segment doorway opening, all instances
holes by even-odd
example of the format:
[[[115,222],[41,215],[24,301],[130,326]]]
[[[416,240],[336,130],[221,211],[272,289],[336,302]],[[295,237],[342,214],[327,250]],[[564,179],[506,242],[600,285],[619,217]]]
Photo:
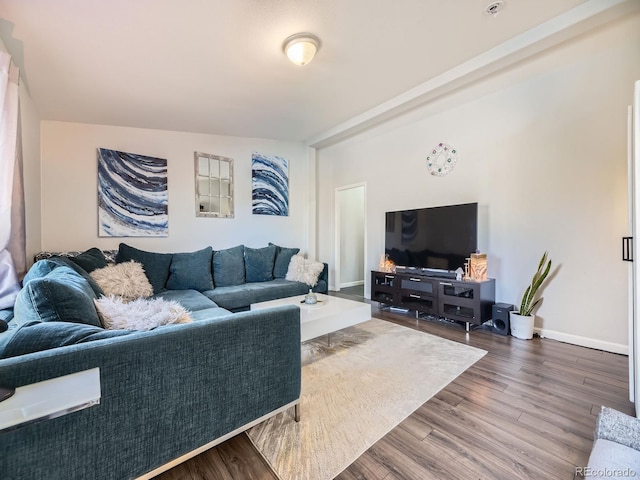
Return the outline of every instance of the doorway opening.
[[[337,188],[335,196],[335,229],[336,233],[335,248],[335,289],[340,292],[364,298],[365,273],[366,243],[366,183],[361,183]]]

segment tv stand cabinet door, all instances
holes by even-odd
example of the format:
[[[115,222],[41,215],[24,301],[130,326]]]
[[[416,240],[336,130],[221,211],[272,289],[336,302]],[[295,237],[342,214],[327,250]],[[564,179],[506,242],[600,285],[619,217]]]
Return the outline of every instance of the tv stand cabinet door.
[[[437,314],[438,306],[437,295],[439,281],[425,277],[403,274],[398,276],[399,298],[401,307],[429,314]]]
[[[381,303],[391,305],[397,305],[399,301],[397,282],[397,275],[391,273],[375,271],[371,271],[371,300]]]
[[[474,282],[440,281],[438,293],[438,314],[443,317],[459,321],[467,322],[480,325],[491,318],[491,306],[495,301],[495,279],[489,279],[481,282]]]

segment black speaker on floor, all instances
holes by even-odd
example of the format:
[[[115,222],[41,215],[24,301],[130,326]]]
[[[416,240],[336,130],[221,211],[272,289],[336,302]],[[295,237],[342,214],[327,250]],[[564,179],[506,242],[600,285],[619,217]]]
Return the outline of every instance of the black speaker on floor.
[[[514,310],[514,305],[503,303],[497,303],[492,306],[493,332],[502,335],[509,335],[510,329],[509,312]]]

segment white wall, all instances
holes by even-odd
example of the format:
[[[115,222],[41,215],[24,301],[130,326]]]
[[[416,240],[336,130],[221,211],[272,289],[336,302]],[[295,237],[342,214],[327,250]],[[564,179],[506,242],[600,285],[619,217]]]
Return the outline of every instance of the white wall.
[[[634,15],[586,35],[449,96],[319,152],[319,225],[333,226],[333,189],[338,185],[367,182],[368,268],[375,270],[384,247],[384,211],[470,202],[480,202],[479,248],[488,254],[489,276],[497,279],[497,301],[517,304],[543,252],[547,249],[556,266],[535,326],[549,337],[612,351],[627,352],[627,264],[621,261],[621,237],[627,234],[627,198],[626,107],[631,101],[633,81],[640,78],[640,15]],[[458,166],[447,177],[437,178],[427,173],[425,157],[437,142],[448,142],[459,150]],[[324,227],[318,250],[322,258],[333,259],[333,232]],[[369,277],[364,290],[369,293]]]
[[[189,251],[209,246],[220,249],[242,244],[252,247],[261,247],[270,242],[285,246],[299,246],[303,252],[307,250],[308,202],[307,196],[308,174],[307,148],[301,144],[268,140],[73,123],[44,121],[42,127],[42,249],[52,251],[74,249],[82,250],[95,246],[106,249],[115,248],[122,242],[144,249],[161,252]],[[101,147],[168,159],[169,236],[165,238],[98,238],[97,208],[97,150]],[[195,217],[194,172],[194,150],[233,158],[235,181],[235,218],[227,219]],[[264,216],[251,214],[251,155],[253,151],[286,158],[289,163],[290,213],[288,217]]]

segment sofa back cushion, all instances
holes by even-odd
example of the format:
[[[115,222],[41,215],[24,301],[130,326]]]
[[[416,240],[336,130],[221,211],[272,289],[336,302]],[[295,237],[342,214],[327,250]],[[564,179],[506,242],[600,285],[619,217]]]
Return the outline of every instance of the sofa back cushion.
[[[0,359],[18,356],[65,346],[131,334],[136,332],[124,330],[118,330],[112,331],[89,325],[65,322],[28,322],[15,328],[0,334]]]
[[[300,249],[298,248],[291,248],[283,247],[270,243],[268,245],[275,245],[276,249],[276,256],[274,264],[273,275],[274,278],[285,278],[288,270],[291,259],[294,255],[299,253]]]
[[[246,282],[261,282],[273,280],[273,272],[276,253],[276,246],[271,244],[270,246],[256,249],[247,247],[244,248],[245,262],[245,270]]]
[[[100,249],[94,247],[78,255],[70,257],[70,260],[79,266],[88,273],[91,273],[93,270],[106,267],[108,264],[106,257]]]
[[[212,259],[213,251],[210,246],[198,251],[189,253],[174,253],[170,265],[170,272],[166,287],[170,290],[190,290],[205,291],[213,289],[212,264]]]
[[[54,270],[60,267],[66,267],[70,268],[83,277],[88,282],[97,297],[104,294],[101,288],[89,274],[80,266],[72,261],[67,257],[58,257],[54,256],[46,259],[40,260],[33,264],[23,279],[23,285],[24,285],[33,279],[44,277]]]
[[[231,286],[240,285],[245,283],[244,245],[238,245],[238,246],[222,250],[214,251],[213,256],[213,276],[215,287]]]
[[[72,269],[66,266],[60,266],[43,277],[30,280],[26,283],[18,295],[14,308],[15,317],[12,322],[21,324],[33,321],[48,322],[68,322],[81,323],[101,327],[101,323],[93,302],[96,296],[86,279]]]
[[[170,267],[173,255],[168,253],[159,253],[140,250],[121,242],[116,260],[117,263],[127,262],[132,260],[142,264],[146,275],[153,288],[154,293],[156,294],[164,290],[170,273]]]

